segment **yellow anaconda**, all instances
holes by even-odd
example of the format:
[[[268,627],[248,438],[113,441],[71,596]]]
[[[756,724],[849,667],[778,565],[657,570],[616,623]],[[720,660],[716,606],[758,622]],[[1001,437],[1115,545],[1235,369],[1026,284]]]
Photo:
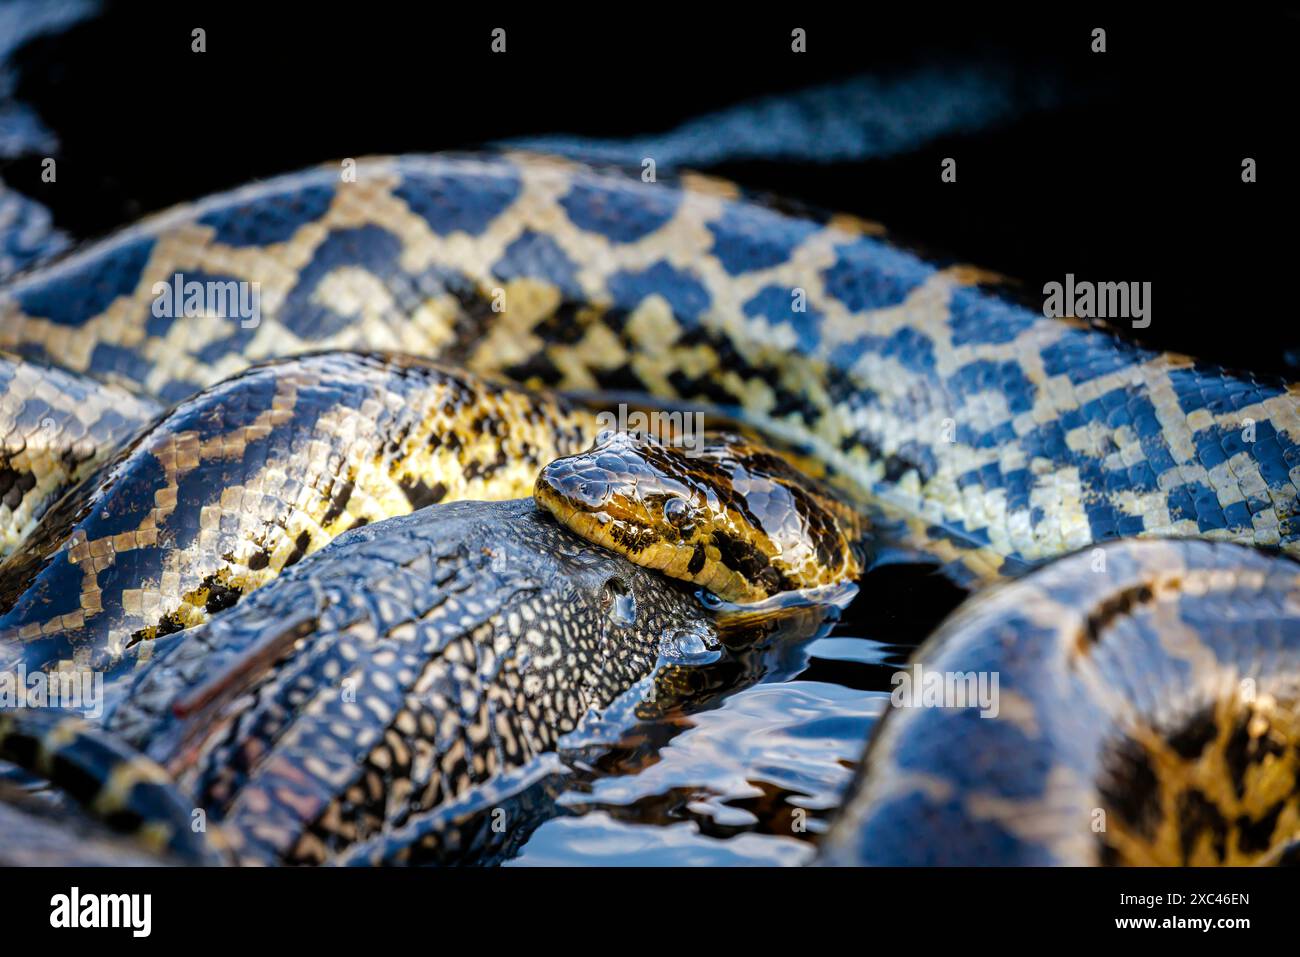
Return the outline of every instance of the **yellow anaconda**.
[[[840,814],[822,844],[822,861],[829,864],[1234,865],[1296,861],[1300,822],[1300,565],[1230,544],[1204,542],[1129,541],[1113,543],[1060,560],[1023,579],[971,599],[923,646],[895,686],[896,707],[882,723]]]
[[[889,243],[877,226],[850,218],[787,212],[747,197],[731,185],[698,178],[648,183],[545,158],[509,156],[376,159],[286,176],[165,213],[17,282],[0,294],[0,348],[173,404],[262,360],[333,348],[383,349],[416,354],[535,387],[644,394],[732,413],[818,460],[838,487],[906,522],[908,541],[984,580],[1115,538],[1204,538],[1299,553],[1300,395],[1292,385],[1134,346],[1105,331],[1046,317],[997,294],[998,277],[967,266],[939,267]],[[67,542],[63,575],[47,582],[48,616],[33,615],[38,632],[97,607],[100,580],[135,560],[169,501],[178,467],[246,453],[224,439],[168,451],[110,535]],[[1026,694],[1004,712],[1041,728],[1063,704]],[[245,497],[231,493],[186,533],[239,523]],[[1174,667],[1181,647],[1176,629],[1134,668]],[[189,607],[222,601],[223,579],[186,590]],[[1269,668],[1262,626],[1244,637],[1247,658]],[[26,545],[51,540],[61,506],[49,512]],[[271,429],[285,399],[270,395],[258,427]],[[1000,801],[1025,779],[994,780],[989,800]],[[935,764],[933,787],[970,788]],[[287,562],[306,526],[270,550]],[[294,466],[312,461],[312,439],[291,449]],[[1236,569],[1244,552],[1224,548],[1212,560]],[[0,572],[34,567],[21,551]],[[484,424],[467,427],[496,447]],[[1279,812],[1273,845],[1290,819]]]
[[[726,434],[697,449],[658,441],[653,437],[614,432],[599,436],[592,450],[549,463],[538,477],[533,497],[563,523],[586,539],[625,554],[639,564],[702,585],[720,599],[741,602],[758,601],[787,591],[811,589],[856,579],[864,567],[858,549],[862,533],[860,517],[771,452]]]

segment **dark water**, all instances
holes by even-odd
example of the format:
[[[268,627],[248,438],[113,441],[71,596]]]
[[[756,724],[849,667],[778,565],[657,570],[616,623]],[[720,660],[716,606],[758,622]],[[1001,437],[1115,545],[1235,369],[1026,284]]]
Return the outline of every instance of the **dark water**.
[[[861,592],[838,622],[803,640],[778,640],[756,655],[757,681],[730,693],[718,695],[627,734],[622,751],[638,756],[630,761],[606,761],[595,769],[569,756],[566,763],[576,772],[556,802],[558,814],[536,829],[509,866],[589,864],[655,866],[800,865],[808,862],[856,767],[869,734],[889,703],[890,675],[905,662],[919,641],[964,595],[927,567],[902,565],[873,570],[860,583]]]

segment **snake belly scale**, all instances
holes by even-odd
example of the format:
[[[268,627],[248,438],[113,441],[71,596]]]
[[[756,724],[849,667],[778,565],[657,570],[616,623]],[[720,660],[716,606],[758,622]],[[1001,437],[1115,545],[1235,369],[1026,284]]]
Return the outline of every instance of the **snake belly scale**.
[[[939,267],[890,243],[878,226],[849,217],[787,212],[702,176],[649,184],[545,157],[411,157],[363,161],[346,183],[335,166],[293,174],[162,214],[14,283],[0,295],[0,348],[172,404],[244,370],[250,363],[324,349],[367,348],[413,353],[537,388],[631,392],[717,408],[803,447],[842,489],[904,518],[909,544],[962,567],[978,582],[1115,538],[1200,538],[1300,553],[1297,488],[1300,477],[1300,398],[1291,384],[1141,348],[1103,330],[1041,316],[999,293],[1000,277],[968,266]],[[153,301],[177,276],[259,284],[262,308],[254,323],[207,315],[158,315]],[[203,605],[229,583],[219,578],[191,593]],[[57,523],[57,507],[22,545],[26,551]],[[116,534],[147,535],[143,509]],[[1241,551],[1223,548],[1213,562],[1238,562]],[[99,572],[81,569],[78,596]]]

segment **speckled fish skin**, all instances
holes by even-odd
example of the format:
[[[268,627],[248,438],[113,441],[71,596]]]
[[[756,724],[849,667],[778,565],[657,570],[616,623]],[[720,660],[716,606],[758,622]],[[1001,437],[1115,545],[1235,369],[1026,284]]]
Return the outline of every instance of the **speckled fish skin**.
[[[822,863],[909,865],[1203,865],[1273,863],[1300,837],[1300,564],[1223,542],[1117,542],[1058,561],[1018,582],[990,590],[962,606],[912,658],[934,674],[998,674],[998,714],[981,718],[981,707],[892,707],[882,720],[840,814],[821,844]]]
[[[838,472],[913,518],[915,535],[942,557],[964,542],[1010,560],[1037,562],[1098,541],[1131,536],[1209,537],[1300,551],[1296,482],[1300,474],[1300,399],[1292,385],[1126,344],[1108,332],[1045,317],[989,291],[1000,278],[968,266],[938,267],[887,242],[878,226],[850,218],[789,214],[748,199],[731,184],[692,176],[653,183],[532,155],[399,157],[286,175],[163,214],[9,287],[0,304],[0,347],[176,400],[259,359],[326,347],[390,348],[443,358],[538,386],[637,391],[743,409],[752,421],[805,441]],[[154,286],[180,272],[188,278],[258,282],[261,322],[153,316]],[[983,561],[972,572],[993,578],[998,563]]]
[[[106,723],[109,730],[169,768],[245,863],[325,863],[372,851],[391,864],[427,857],[455,860],[478,800],[505,800],[497,785],[553,748],[589,712],[604,708],[655,669],[662,638],[684,631],[711,637],[712,623],[689,589],[584,542],[523,501],[451,503],[349,533],[207,625],[167,639]],[[410,847],[395,848],[380,839],[403,830],[418,834]]]
[[[528,494],[542,463],[585,447],[596,430],[594,417],[552,398],[410,357],[330,353],[265,364],[184,402],[48,513],[35,532],[5,565],[0,595],[0,663],[21,663],[29,672],[62,664],[112,670],[131,646],[148,651],[147,640],[200,623],[347,529],[447,499],[517,497]]]
[[[157,404],[122,388],[104,384],[91,378],[20,360],[0,352],[0,560],[11,553],[27,537],[50,504],[90,472],[162,411]]]

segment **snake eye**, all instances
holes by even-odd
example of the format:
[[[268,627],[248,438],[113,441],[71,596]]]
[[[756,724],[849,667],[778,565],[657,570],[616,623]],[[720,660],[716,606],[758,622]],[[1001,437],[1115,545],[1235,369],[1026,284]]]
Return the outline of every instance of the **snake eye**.
[[[679,496],[669,497],[663,504],[663,518],[671,525],[681,531],[689,531],[693,523],[694,509],[686,499]]]

